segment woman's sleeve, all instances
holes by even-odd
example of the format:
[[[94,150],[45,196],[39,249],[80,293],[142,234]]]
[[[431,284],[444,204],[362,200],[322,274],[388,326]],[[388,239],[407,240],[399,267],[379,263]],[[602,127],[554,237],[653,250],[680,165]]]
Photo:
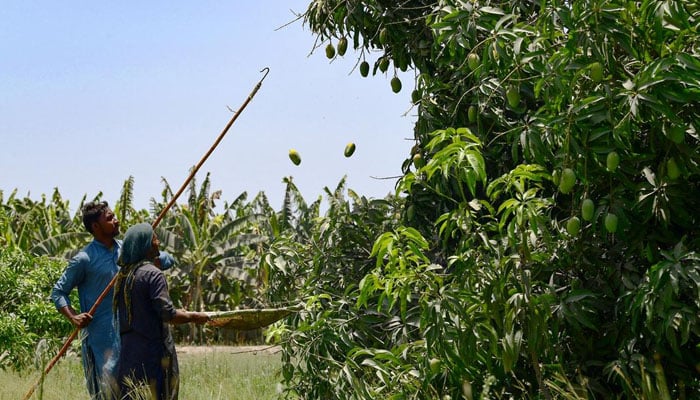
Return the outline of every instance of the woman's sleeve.
[[[158,270],[153,270],[151,273],[151,277],[149,280],[149,295],[151,299],[151,303],[157,315],[159,315],[165,322],[169,321],[174,317],[176,310],[169,295],[166,279],[164,274]]]

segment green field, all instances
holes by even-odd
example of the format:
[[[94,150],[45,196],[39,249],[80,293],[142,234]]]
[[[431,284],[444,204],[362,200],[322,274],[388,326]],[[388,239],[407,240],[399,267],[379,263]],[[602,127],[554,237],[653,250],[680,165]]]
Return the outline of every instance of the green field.
[[[178,354],[181,377],[180,398],[189,400],[234,399],[275,399],[277,392],[278,372],[280,364],[279,354],[267,347],[204,347],[202,348],[178,348]],[[38,387],[31,399],[56,400],[73,400],[88,399],[80,361],[76,356],[69,356],[57,363],[47,376],[43,386],[43,393]],[[40,374],[36,371],[28,371],[21,374],[8,371],[0,371],[0,400],[15,400],[22,399],[29,389],[37,380]]]

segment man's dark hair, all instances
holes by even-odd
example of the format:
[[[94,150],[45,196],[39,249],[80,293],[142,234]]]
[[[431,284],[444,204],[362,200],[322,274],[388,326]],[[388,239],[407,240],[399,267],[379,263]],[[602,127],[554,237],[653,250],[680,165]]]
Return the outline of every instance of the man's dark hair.
[[[83,205],[82,210],[82,215],[83,223],[88,232],[93,233],[92,224],[98,221],[100,217],[109,207],[108,203],[105,201],[92,201]]]

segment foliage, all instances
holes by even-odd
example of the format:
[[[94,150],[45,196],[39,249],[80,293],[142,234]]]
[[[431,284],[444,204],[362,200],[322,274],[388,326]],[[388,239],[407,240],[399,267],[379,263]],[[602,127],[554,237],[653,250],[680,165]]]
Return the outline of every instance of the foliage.
[[[44,194],[38,202],[27,197],[21,198],[17,197],[16,190],[11,193],[8,199],[4,202],[2,190],[0,190],[0,246],[7,248],[17,248],[26,250],[37,255],[50,255],[69,254],[71,250],[87,236],[83,231],[82,224],[79,215],[70,216],[70,203],[61,197],[60,192],[56,188],[49,202]]]
[[[383,232],[373,230],[375,268],[352,268],[360,276],[320,292],[308,291],[310,312],[291,323],[284,376],[290,392],[309,398],[434,398],[440,396],[472,398],[682,398],[700,389],[696,368],[700,365],[697,292],[698,210],[700,206],[698,127],[700,120],[700,9],[694,1],[444,1],[313,0],[302,17],[321,42],[350,38],[360,63],[378,52],[373,73],[390,59],[395,69],[416,68],[416,142],[396,191],[407,198],[402,221]],[[307,264],[308,283],[318,281],[317,263],[346,259],[341,252],[365,242],[348,235],[348,248],[332,251],[321,246],[307,253],[301,245],[291,255],[297,265]],[[584,199],[595,203],[593,218],[579,218]],[[563,228],[573,217],[583,221],[579,230]],[[339,237],[345,237],[343,226],[335,225]]]
[[[352,350],[379,348],[390,339],[391,329],[396,323],[393,316],[383,310],[366,310],[357,304],[361,289],[358,282],[376,267],[372,259],[373,243],[376,237],[396,225],[400,216],[397,212],[400,202],[395,198],[369,200],[348,190],[350,200],[345,198],[345,183],[343,179],[334,191],[325,188],[329,206],[326,212],[315,219],[306,239],[294,230],[288,230],[289,234],[275,238],[262,262],[270,271],[269,296],[278,301],[294,301],[294,291],[304,303],[304,311],[290,318],[291,330],[280,329],[272,332],[280,335],[285,350],[283,374],[291,393],[307,398],[343,398],[344,394],[361,390],[368,375],[359,366],[364,354],[357,354],[357,361],[345,356]]]
[[[48,297],[51,289],[65,267],[61,260],[32,256],[18,249],[5,249],[0,252],[0,291],[3,295],[0,299],[0,368],[23,369],[34,361],[37,343],[44,340],[46,353],[57,353],[62,344],[61,340],[72,332],[72,325],[58,313]]]

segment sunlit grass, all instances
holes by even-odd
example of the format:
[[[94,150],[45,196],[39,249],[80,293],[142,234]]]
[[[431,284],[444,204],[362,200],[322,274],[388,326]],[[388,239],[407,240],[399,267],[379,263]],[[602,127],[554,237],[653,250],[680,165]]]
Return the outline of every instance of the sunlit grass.
[[[263,400],[276,398],[279,376],[280,356],[270,350],[254,351],[247,347],[207,347],[196,349],[178,349],[181,382],[179,398],[189,400],[259,399]],[[88,399],[80,360],[74,356],[69,356],[58,363],[45,378],[42,393],[37,389],[31,399],[40,399],[39,395],[43,394],[43,400],[73,400]],[[35,370],[20,374],[8,371],[0,371],[0,400],[13,400],[22,399],[32,385],[36,383],[40,374]]]

